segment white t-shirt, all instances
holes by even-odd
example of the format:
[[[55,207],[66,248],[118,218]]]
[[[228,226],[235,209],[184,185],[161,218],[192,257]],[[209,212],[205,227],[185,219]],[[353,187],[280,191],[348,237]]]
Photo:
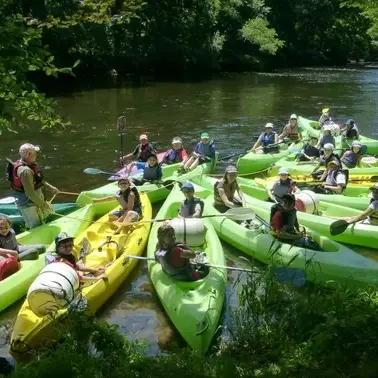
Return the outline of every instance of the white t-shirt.
[[[336,181],[337,185],[346,185],[346,178],[345,174],[340,172],[341,173],[338,173],[336,177]]]
[[[368,218],[369,223],[373,225],[378,225],[378,200],[374,200],[369,206],[369,210],[370,209],[374,210],[374,214],[373,212]]]

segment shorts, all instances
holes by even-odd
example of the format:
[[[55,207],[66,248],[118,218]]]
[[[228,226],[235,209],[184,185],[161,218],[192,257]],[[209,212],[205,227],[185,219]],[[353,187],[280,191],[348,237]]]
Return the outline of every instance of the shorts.
[[[142,212],[141,208],[139,209],[135,208],[133,211],[137,214],[136,215],[132,220],[133,221],[137,221],[141,219],[142,217]],[[123,216],[125,214],[125,210],[121,209],[119,209],[110,213],[110,214],[115,216],[119,218]]]

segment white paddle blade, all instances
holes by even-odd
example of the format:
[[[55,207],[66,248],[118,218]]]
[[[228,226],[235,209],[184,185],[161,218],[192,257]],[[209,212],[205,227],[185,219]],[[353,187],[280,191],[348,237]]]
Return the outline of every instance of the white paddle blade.
[[[12,204],[16,202],[16,198],[11,196],[7,197],[0,199],[0,204]]]
[[[239,207],[235,207],[237,208],[232,208],[225,212],[223,215],[233,220],[238,221],[252,220],[255,218],[255,214],[253,210],[249,208]]]

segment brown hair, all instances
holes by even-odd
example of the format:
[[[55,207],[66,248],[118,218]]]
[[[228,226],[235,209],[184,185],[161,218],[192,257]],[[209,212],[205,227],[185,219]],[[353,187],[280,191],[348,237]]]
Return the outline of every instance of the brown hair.
[[[5,215],[0,215],[0,223],[1,221],[5,221],[10,225],[11,225],[11,221],[9,217]]]

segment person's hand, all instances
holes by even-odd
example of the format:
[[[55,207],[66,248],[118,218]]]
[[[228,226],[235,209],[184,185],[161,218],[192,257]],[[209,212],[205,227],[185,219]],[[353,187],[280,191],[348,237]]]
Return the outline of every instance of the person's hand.
[[[104,273],[105,272],[105,268],[104,267],[101,267],[97,268],[96,272],[97,270],[97,273]]]
[[[58,194],[59,193],[59,189],[53,186],[51,186],[51,190],[53,194]]]
[[[102,279],[106,281],[108,281],[108,276],[104,273],[97,277],[99,280]]]
[[[10,251],[6,253],[12,257],[14,257],[18,259],[19,256],[17,251],[9,250]]]
[[[301,226],[299,226],[299,229],[298,229],[300,233],[304,233],[304,228]]]

